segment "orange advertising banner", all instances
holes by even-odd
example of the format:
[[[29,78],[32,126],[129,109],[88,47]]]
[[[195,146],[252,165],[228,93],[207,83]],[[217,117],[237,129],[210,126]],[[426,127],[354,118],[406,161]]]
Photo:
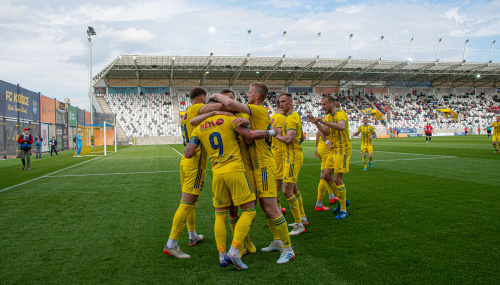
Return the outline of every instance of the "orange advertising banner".
[[[315,87],[315,93],[326,94],[331,94],[340,92],[338,87]]]
[[[40,95],[40,110],[41,108],[40,116],[40,120],[41,122],[55,124],[55,99],[53,99]]]
[[[94,129],[94,141],[96,146],[100,145],[104,145],[104,131],[102,130],[98,130]],[[114,130],[107,130],[106,133],[106,145],[114,145]]]
[[[90,113],[91,112],[85,111],[85,124],[91,124]]]

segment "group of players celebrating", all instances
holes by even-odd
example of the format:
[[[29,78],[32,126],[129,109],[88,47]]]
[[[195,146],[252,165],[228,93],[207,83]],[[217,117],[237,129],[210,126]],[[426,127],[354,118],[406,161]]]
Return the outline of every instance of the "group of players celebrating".
[[[256,253],[257,249],[250,239],[249,233],[255,219],[257,199],[267,219],[267,223],[274,239],[269,246],[261,249],[265,252],[277,251],[282,253],[276,263],[281,264],[288,262],[295,257],[289,236],[303,234],[308,223],[297,182],[303,162],[301,143],[304,139],[300,117],[293,109],[292,94],[284,93],[278,97],[276,113],[270,118],[267,110],[263,105],[268,93],[268,88],[264,83],[258,82],[250,85],[247,105],[236,101],[233,91],[227,90],[210,96],[206,105],[207,93],[203,88],[197,87],[190,91],[191,105],[187,110],[181,121],[185,150],[180,164],[182,193],[181,202],[174,216],[168,241],[164,248],[164,253],[177,258],[190,258],[179,248],[178,241],[185,224],[189,233],[189,246],[194,246],[204,238],[195,232],[195,208],[204,183],[208,155],[213,175],[212,188],[212,198],[215,209],[214,233],[221,266],[233,265],[241,271],[249,267],[240,260],[244,253]],[[326,115],[322,118],[309,115],[307,119],[317,127],[318,146],[314,156],[321,158],[321,178],[318,188],[316,211],[330,210],[321,204],[327,189],[330,203],[340,202],[333,212],[338,213],[334,219],[342,219],[348,216],[346,207],[350,204],[346,197],[346,189],[342,176],[349,171],[349,163],[352,149],[350,141],[348,118],[337,100],[330,96],[325,96],[320,102]],[[371,161],[373,150],[370,140],[376,135],[365,119],[355,135],[361,133],[363,160],[366,168],[366,153]],[[289,205],[295,222],[288,225],[279,202],[282,188]],[[228,216],[233,238],[230,249],[226,250],[226,220]],[[294,226],[289,233],[288,226]]]

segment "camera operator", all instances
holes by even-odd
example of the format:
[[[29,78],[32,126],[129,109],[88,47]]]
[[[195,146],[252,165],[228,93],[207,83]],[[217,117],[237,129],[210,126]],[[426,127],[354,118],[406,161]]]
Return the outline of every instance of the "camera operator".
[[[33,142],[33,138],[29,132],[31,128],[25,128],[23,134],[19,135],[17,142],[20,144],[21,154],[21,158],[23,165],[22,170],[24,170],[26,165],[25,157],[27,156],[27,170],[30,171],[30,163],[31,149],[31,145]]]
[[[52,158],[52,153],[55,152],[57,157],[58,155],[58,151],[57,153],[56,147],[58,143],[54,135],[50,141],[49,140],[49,144],[51,147],[50,155]]]
[[[42,152],[41,151],[42,147],[42,143],[43,139],[42,139],[40,134],[39,133],[36,139],[35,138],[36,154],[36,158],[40,158],[41,159]]]

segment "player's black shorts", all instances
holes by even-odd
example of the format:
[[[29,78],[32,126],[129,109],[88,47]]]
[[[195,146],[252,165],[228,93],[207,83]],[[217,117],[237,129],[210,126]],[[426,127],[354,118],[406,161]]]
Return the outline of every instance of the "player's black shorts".
[[[426,133],[427,138],[428,137],[431,137],[432,135],[432,133]]]

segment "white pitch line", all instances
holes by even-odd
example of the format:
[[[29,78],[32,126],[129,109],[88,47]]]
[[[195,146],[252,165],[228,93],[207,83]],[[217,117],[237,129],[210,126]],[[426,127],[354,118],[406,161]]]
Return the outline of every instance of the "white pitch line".
[[[390,153],[399,154],[416,155],[432,156],[445,157],[457,157],[455,156],[451,156],[439,155],[425,154],[409,153],[397,152],[381,151],[373,151],[376,152]]]
[[[170,147],[181,156],[183,156],[180,152],[175,149],[176,148]]]
[[[73,177],[92,176],[98,176],[117,175],[122,175],[141,174],[147,174],[164,173],[179,172],[179,170],[175,170],[173,171],[164,171],[144,172],[140,172],[120,173],[98,173],[88,174],[68,175],[59,175],[53,176],[54,175],[46,176],[51,178],[66,177]]]
[[[19,184],[8,187],[1,190],[0,189],[0,193],[16,187],[21,186],[28,183],[38,180],[42,178],[49,177],[49,176],[62,171],[81,165],[98,159],[103,157],[104,156],[100,156],[95,158],[73,165],[69,167],[64,168],[48,174],[26,181]],[[113,154],[129,148],[131,147],[127,147],[116,152],[109,154],[111,155]]]
[[[401,159],[383,160],[374,160],[374,162],[389,162],[397,161],[416,160],[422,160],[431,159],[450,158],[457,158],[454,156],[442,156],[440,157],[421,158],[415,158]],[[350,162],[350,164],[355,164],[362,163],[362,161],[352,161],[354,162]],[[308,165],[310,166],[315,165],[319,165],[322,163],[317,163],[319,164],[302,164],[304,165]]]
[[[145,159],[162,158],[166,158],[179,157],[177,156],[153,156],[155,157],[150,156],[146,156],[144,157],[130,157],[114,158],[105,158],[108,159],[116,160],[121,159]]]

